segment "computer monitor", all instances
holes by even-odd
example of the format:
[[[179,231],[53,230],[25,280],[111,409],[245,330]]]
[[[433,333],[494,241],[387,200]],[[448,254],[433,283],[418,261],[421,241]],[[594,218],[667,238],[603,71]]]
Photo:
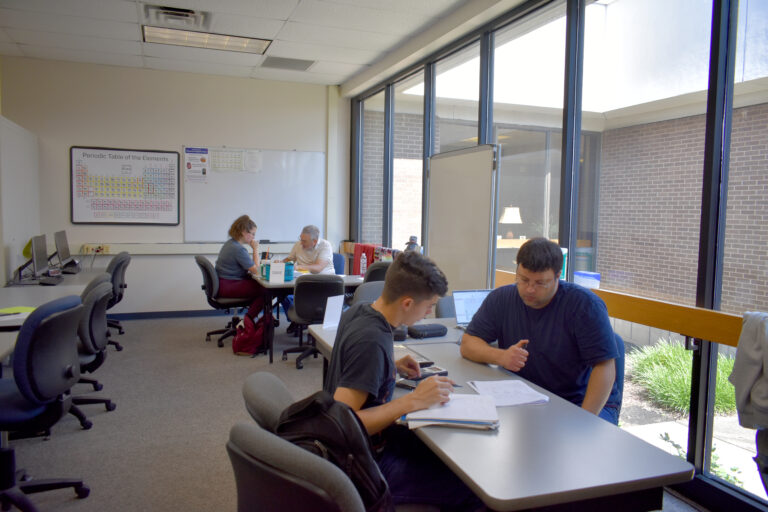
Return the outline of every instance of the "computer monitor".
[[[32,237],[32,257],[34,277],[39,277],[48,271],[48,261],[46,243],[46,236],[44,234]]]
[[[73,261],[69,248],[66,233],[67,232],[63,230],[54,233],[54,235],[56,250],[60,264],[63,267]]]

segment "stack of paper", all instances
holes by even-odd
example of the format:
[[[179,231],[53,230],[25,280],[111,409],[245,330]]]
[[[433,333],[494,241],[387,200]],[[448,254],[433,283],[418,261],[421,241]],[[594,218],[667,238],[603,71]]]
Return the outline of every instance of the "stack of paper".
[[[492,397],[495,401],[495,406],[507,406],[527,404],[537,404],[549,402],[548,396],[535,390],[521,380],[508,380],[484,381],[470,381],[466,383],[481,395]]]
[[[437,425],[484,429],[494,429],[498,427],[499,420],[497,411],[492,397],[483,395],[465,394],[452,394],[450,399],[447,403],[442,405],[438,404],[428,409],[417,411],[407,414],[404,418],[408,425],[412,429],[430,425]]]

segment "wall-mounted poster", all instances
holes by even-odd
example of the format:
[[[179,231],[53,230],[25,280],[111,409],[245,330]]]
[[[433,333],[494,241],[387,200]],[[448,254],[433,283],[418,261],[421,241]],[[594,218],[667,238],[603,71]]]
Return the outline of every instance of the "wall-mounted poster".
[[[139,224],[179,225],[180,196],[179,169],[180,156],[178,152],[153,150],[134,150],[73,146],[70,151],[71,161],[71,222],[76,223]]]

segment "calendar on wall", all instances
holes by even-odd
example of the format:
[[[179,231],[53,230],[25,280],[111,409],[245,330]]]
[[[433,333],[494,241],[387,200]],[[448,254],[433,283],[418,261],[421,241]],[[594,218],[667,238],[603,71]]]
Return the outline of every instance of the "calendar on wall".
[[[135,150],[73,146],[70,150],[71,184],[71,223],[140,224],[179,225],[180,195],[179,172],[180,156],[178,152],[151,150]]]

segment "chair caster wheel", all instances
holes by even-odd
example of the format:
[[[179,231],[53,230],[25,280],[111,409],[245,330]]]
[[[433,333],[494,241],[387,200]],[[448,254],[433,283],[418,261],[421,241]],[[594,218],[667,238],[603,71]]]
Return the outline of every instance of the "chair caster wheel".
[[[76,494],[79,499],[83,499],[89,496],[90,492],[90,489],[86,486],[85,485],[75,488],[75,492]]]
[[[287,361],[288,359],[288,358],[287,354],[283,354],[281,359],[283,360],[281,361]]]
[[[81,422],[81,426],[83,430],[88,430],[92,428],[93,424],[91,421],[87,420],[83,421],[85,422]]]
[[[218,347],[223,347],[224,345],[222,340],[218,340],[217,343]]]
[[[296,369],[299,370],[303,369],[303,363],[297,361],[296,364]]]
[[[205,340],[206,342],[210,342],[211,340],[211,339],[210,335],[207,335]]]
[[[105,404],[105,406],[107,411],[114,411],[116,408],[116,404],[112,403],[113,402],[109,402]]]
[[[94,391],[100,391],[103,389],[103,385],[99,383],[95,383],[97,384],[93,384],[93,387]]]

